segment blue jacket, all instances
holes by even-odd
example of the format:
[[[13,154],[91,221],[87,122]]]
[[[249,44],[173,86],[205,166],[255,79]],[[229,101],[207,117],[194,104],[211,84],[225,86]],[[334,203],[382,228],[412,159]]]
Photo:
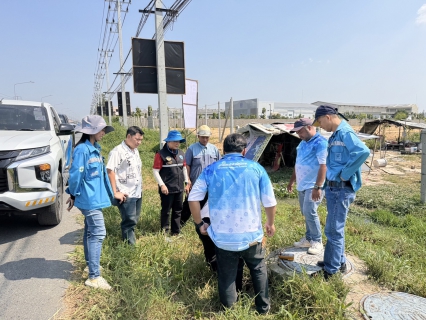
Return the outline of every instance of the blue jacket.
[[[336,131],[331,136],[328,141],[327,170],[326,176],[328,181],[350,181],[354,191],[359,190],[362,184],[361,177],[361,166],[368,157],[370,153],[370,151],[364,143],[358,138],[353,130],[348,123],[342,120]]]
[[[111,206],[110,198],[113,196],[112,190],[103,161],[103,158],[100,153],[101,148],[99,144],[92,145],[87,139],[85,143],[79,144],[75,149],[73,155],[73,159],[70,171],[69,185],[65,192],[76,197],[74,204],[77,208],[88,210],[99,209]]]

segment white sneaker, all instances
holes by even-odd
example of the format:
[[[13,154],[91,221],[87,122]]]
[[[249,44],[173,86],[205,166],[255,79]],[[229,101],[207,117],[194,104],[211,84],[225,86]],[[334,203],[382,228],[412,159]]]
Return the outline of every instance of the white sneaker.
[[[107,290],[111,290],[111,286],[108,283],[103,277],[99,276],[99,277],[92,279],[88,279],[85,281],[85,285],[94,288]]]
[[[316,255],[321,254],[324,248],[322,242],[312,241],[311,240],[311,245],[310,247],[307,251],[308,254]]]
[[[307,248],[311,247],[311,242],[304,237],[299,241],[298,242],[294,242],[294,247],[300,247]]]

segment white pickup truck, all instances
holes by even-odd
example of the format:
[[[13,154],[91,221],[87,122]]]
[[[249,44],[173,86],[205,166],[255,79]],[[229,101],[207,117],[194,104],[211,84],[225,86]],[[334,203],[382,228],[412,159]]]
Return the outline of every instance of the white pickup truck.
[[[36,214],[40,225],[58,225],[62,218],[64,187],[68,180],[73,144],[73,133],[74,127],[70,124],[62,124],[54,108],[49,103],[15,100],[4,100],[0,101],[0,214]]]

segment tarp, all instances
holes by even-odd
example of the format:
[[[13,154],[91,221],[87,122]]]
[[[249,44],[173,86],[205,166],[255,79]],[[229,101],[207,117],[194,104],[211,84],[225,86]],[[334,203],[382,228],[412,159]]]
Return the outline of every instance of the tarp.
[[[409,129],[426,129],[426,124],[422,123],[417,123],[409,121],[399,121],[388,119],[378,119],[376,120],[366,121],[363,126],[360,130],[360,133],[373,134],[376,130],[378,126],[384,123],[386,124],[390,124],[399,127],[405,127]]]

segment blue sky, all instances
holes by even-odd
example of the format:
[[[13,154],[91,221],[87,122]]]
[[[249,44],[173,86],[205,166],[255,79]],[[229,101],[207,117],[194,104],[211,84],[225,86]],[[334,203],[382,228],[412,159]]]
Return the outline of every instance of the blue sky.
[[[271,101],[312,103],[317,100],[335,102],[383,104],[416,103],[420,110],[426,110],[426,1],[372,0],[350,1],[314,0],[308,1],[266,0],[193,0],[166,34],[166,40],[185,41],[186,78],[199,80],[199,107],[203,108],[205,104],[217,106],[217,102],[254,98]],[[105,2],[101,0],[82,1],[17,0],[0,2],[1,20],[0,98],[13,98],[14,92],[24,100],[43,100],[52,103],[58,110],[78,119],[90,112]],[[138,10],[143,8],[150,2],[133,0],[123,26],[123,50],[127,56],[141,16]],[[133,94],[133,82],[129,80],[125,89],[131,92],[132,108],[146,109],[149,104],[157,108],[157,95]],[[119,67],[119,52],[117,44],[110,63],[109,74],[111,83]],[[140,34],[141,38],[152,38],[155,20],[152,15]],[[173,108],[181,108],[181,96],[168,95],[168,105]],[[125,65],[126,72],[131,68],[131,58]],[[175,1],[163,0],[167,7]],[[113,104],[117,104],[117,98],[113,96]],[[16,84],[29,81],[34,83]]]

